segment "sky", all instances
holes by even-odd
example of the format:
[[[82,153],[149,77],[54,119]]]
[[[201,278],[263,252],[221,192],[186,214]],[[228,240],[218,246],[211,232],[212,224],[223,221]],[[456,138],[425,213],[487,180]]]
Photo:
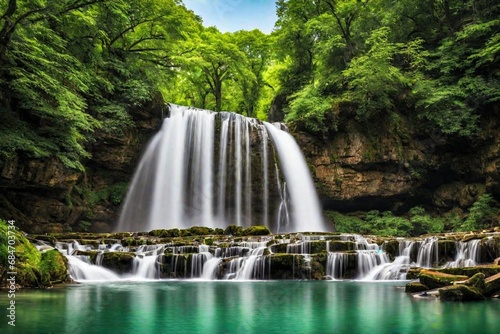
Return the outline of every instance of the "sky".
[[[204,26],[215,26],[222,32],[232,32],[240,30],[249,30],[258,29],[265,33],[269,33],[273,30],[276,19],[276,9],[275,0],[183,0],[185,6],[203,19]]]

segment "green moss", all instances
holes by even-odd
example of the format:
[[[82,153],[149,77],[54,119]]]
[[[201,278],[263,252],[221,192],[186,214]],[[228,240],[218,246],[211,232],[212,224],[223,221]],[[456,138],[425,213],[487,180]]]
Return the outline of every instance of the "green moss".
[[[463,275],[453,275],[435,271],[427,270],[422,270],[419,277],[421,283],[432,289],[452,285],[454,282],[467,280],[468,277]]]
[[[488,266],[466,267],[451,268],[437,269],[434,271],[455,275],[463,275],[469,277],[471,277],[478,273],[484,273],[485,277],[489,277],[494,275],[500,273],[500,266],[496,265],[490,265]]]
[[[242,236],[243,228],[240,226],[232,225],[228,225],[224,231],[224,235]]]
[[[271,233],[267,227],[265,226],[250,226],[242,231],[241,234],[242,235],[246,236],[255,235],[255,236],[260,235],[270,235]]]
[[[430,289],[425,285],[419,282],[411,282],[405,285],[405,292],[409,293],[413,293],[425,291],[426,291]]]
[[[0,286],[6,286],[7,272],[9,271],[16,272],[16,284],[25,287],[46,287],[50,285],[49,276],[41,270],[42,257],[34,245],[28,241],[21,231],[8,226],[14,226],[3,220],[0,220],[0,269],[0,273],[1,277],[0,282]],[[8,248],[10,239],[14,246],[15,252]],[[10,268],[10,264],[15,267]]]
[[[59,282],[63,282],[67,280],[68,276],[67,259],[57,250],[49,250],[49,251],[42,253],[41,260],[40,270],[44,275],[48,276],[50,283]]]
[[[153,230],[149,232],[149,235],[163,238],[168,237],[179,237],[180,235],[180,230],[177,228],[173,228],[175,229],[163,229]]]
[[[135,255],[134,253],[124,252],[106,252],[108,253],[103,253],[102,266],[120,274],[128,273],[132,272]]]
[[[439,294],[442,301],[457,301],[461,302],[472,301],[484,300],[485,298],[476,288],[464,285],[455,285],[453,286],[448,286],[444,288],[439,289]]]

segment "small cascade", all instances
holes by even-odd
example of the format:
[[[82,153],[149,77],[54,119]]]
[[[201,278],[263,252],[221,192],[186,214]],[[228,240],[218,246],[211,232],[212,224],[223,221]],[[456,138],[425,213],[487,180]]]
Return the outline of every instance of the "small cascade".
[[[261,247],[252,250],[249,256],[245,258],[236,274],[236,280],[250,280],[254,278],[262,278],[265,274],[265,258],[263,257],[264,251],[267,247]]]
[[[205,245],[199,245],[199,254],[190,254],[191,264],[191,278],[199,278],[203,277],[204,270],[205,264],[209,262],[214,256],[209,252],[209,246]],[[209,276],[212,275],[214,270],[215,265],[212,263],[210,263],[212,272],[205,274]]]
[[[438,237],[428,237],[423,242],[419,242],[419,246],[417,258],[417,266],[427,268],[437,267],[439,262],[438,245]]]
[[[309,241],[305,241],[295,244],[287,244],[286,251],[287,254],[310,254],[311,252],[311,242]]]
[[[369,275],[371,271],[375,269],[377,266],[384,265],[390,262],[390,261],[386,253],[385,253],[380,250],[375,251],[371,250],[365,251],[367,250],[357,250],[358,268],[358,273],[357,271],[358,278],[363,279]]]
[[[120,278],[117,274],[103,267],[91,264],[87,256],[67,256],[68,261],[69,265],[69,272],[72,278],[77,281],[82,281],[86,280],[93,281],[100,281],[119,280]]]
[[[370,280],[368,281],[377,280],[402,280],[406,279],[406,274],[410,266],[410,262],[409,257],[405,256],[400,256],[395,258],[394,262],[389,262],[385,259],[381,261],[382,263],[374,268],[363,277],[363,280]]]
[[[338,252],[332,253],[330,252],[328,255],[326,269],[326,275],[334,279],[342,279],[347,268],[348,264],[348,253],[336,253]]]
[[[222,260],[221,258],[214,257],[209,259],[204,263],[203,270],[203,272],[201,276],[202,279],[207,280],[211,280],[216,279],[217,271]]]
[[[164,245],[147,245],[145,246],[141,246],[137,249],[133,267],[133,277],[141,279],[158,279],[160,276],[158,263],[157,258],[163,253],[164,249]]]
[[[460,241],[456,243],[457,254],[455,260],[446,264],[445,267],[451,267],[449,268],[460,267],[468,267],[475,266],[479,264],[481,260],[480,245],[481,240],[476,239],[465,242]]]
[[[488,263],[500,256],[492,244],[496,246],[497,237],[470,240],[466,242],[454,242],[446,238],[431,237],[423,239],[383,238],[384,242],[379,244],[374,243],[372,239],[353,234],[347,235],[308,235],[290,233],[285,235],[241,237],[231,240],[224,236],[216,235],[212,236],[210,245],[201,244],[195,239],[191,244],[177,245],[173,243],[156,245],[129,246],[125,247],[113,240],[108,244],[102,241],[92,242],[82,241],[88,245],[82,245],[74,241],[54,243],[58,250],[68,258],[70,274],[76,281],[176,279],[201,279],[205,280],[224,279],[228,280],[277,279],[318,279],[325,276],[334,279],[385,280],[404,280],[410,268],[420,267],[435,268],[438,262],[444,263],[452,254],[456,254],[454,261],[446,263],[443,267],[464,267],[477,266],[483,261]],[[53,248],[45,242],[37,242],[36,246],[42,252]],[[116,268],[119,274],[105,268]],[[393,262],[389,255],[395,257]],[[442,254],[437,254],[440,248]]]
[[[232,113],[224,112],[216,113],[205,110],[169,105],[169,117],[165,119],[161,129],[150,142],[135,172],[120,215],[117,231],[147,231],[155,229],[186,228],[193,226],[225,228],[231,224],[246,227],[262,223],[274,232],[327,231],[328,227],[324,223],[317,196],[308,167],[298,145],[285,128]]]

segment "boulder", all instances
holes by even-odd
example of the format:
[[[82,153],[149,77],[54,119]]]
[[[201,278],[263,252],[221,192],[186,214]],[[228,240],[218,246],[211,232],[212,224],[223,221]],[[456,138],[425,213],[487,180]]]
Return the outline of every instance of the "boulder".
[[[500,292],[500,273],[489,277],[485,279],[485,290],[484,292],[486,296],[491,296]]]
[[[485,275],[482,273],[477,273],[469,279],[464,282],[465,285],[476,288],[479,292],[484,293],[485,289]]]
[[[419,276],[421,283],[425,285],[431,289],[443,287],[451,285],[456,281],[464,281],[468,279],[468,277],[463,275],[455,275],[447,274],[435,271],[427,270],[422,270]]]
[[[405,285],[405,292],[409,293],[413,293],[425,291],[426,291],[430,289],[425,285],[419,282],[411,282]]]
[[[470,286],[464,285],[452,285],[454,286],[449,286],[439,289],[439,296],[442,301],[461,301],[459,302],[474,301],[485,300],[485,297],[475,288]]]

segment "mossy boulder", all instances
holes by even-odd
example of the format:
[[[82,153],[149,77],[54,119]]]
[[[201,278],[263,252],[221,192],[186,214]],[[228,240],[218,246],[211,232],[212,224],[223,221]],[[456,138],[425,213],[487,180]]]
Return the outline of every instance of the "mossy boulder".
[[[478,273],[476,274],[464,282],[465,285],[476,288],[479,292],[484,293],[485,289],[485,275],[482,273]]]
[[[429,288],[425,285],[419,282],[410,282],[406,284],[405,288],[405,292],[409,293],[413,293],[425,291],[429,290]]]
[[[149,235],[158,237],[162,238],[173,237],[179,237],[180,235],[180,230],[177,228],[173,228],[175,229],[163,229],[153,230],[149,232]]]
[[[407,273],[406,278],[407,279],[411,280],[419,278],[420,274],[423,269],[421,268],[410,268]]]
[[[483,273],[487,277],[500,273],[500,265],[486,265],[488,266],[465,267],[451,268],[435,269],[435,271],[455,275],[463,275],[469,277],[471,277],[478,273]]]
[[[452,301],[456,302],[457,301],[461,302],[474,301],[478,301],[486,299],[476,288],[470,286],[464,285],[454,285],[438,289],[441,301]]]
[[[241,235],[248,236],[249,236],[270,235],[271,233],[269,229],[265,226],[259,226],[251,226],[245,229],[241,232]]]
[[[41,260],[40,269],[43,274],[45,274],[49,281],[49,284],[56,283],[60,283],[64,282],[68,280],[68,262],[65,256],[61,254],[58,250],[51,250],[44,252],[41,256]]]
[[[232,225],[228,225],[224,231],[224,235],[241,236],[243,232],[243,228],[240,226]]]
[[[486,278],[485,281],[485,289],[484,294],[488,296],[491,296],[495,294],[500,292],[500,273]]]
[[[468,277],[463,275],[454,275],[428,270],[422,270],[419,276],[420,282],[425,285],[430,289],[438,288],[451,285],[456,281],[463,281],[468,279]]]
[[[115,272],[120,274],[131,273],[133,270],[133,265],[135,256],[135,253],[127,252],[107,252],[103,253],[102,262],[102,266]]]
[[[204,235],[213,235],[215,231],[211,228],[203,226],[193,226],[193,227],[186,229],[180,231],[180,236],[185,236]]]
[[[17,230],[13,224],[9,224],[5,220],[0,220],[0,286],[6,286],[8,277],[7,272],[16,272],[15,285],[22,287],[37,287],[41,288],[51,286],[52,282],[64,282],[67,278],[67,263],[65,257],[56,250],[47,251],[42,255],[36,248],[24,235],[21,231]],[[9,246],[14,247],[15,252]]]

